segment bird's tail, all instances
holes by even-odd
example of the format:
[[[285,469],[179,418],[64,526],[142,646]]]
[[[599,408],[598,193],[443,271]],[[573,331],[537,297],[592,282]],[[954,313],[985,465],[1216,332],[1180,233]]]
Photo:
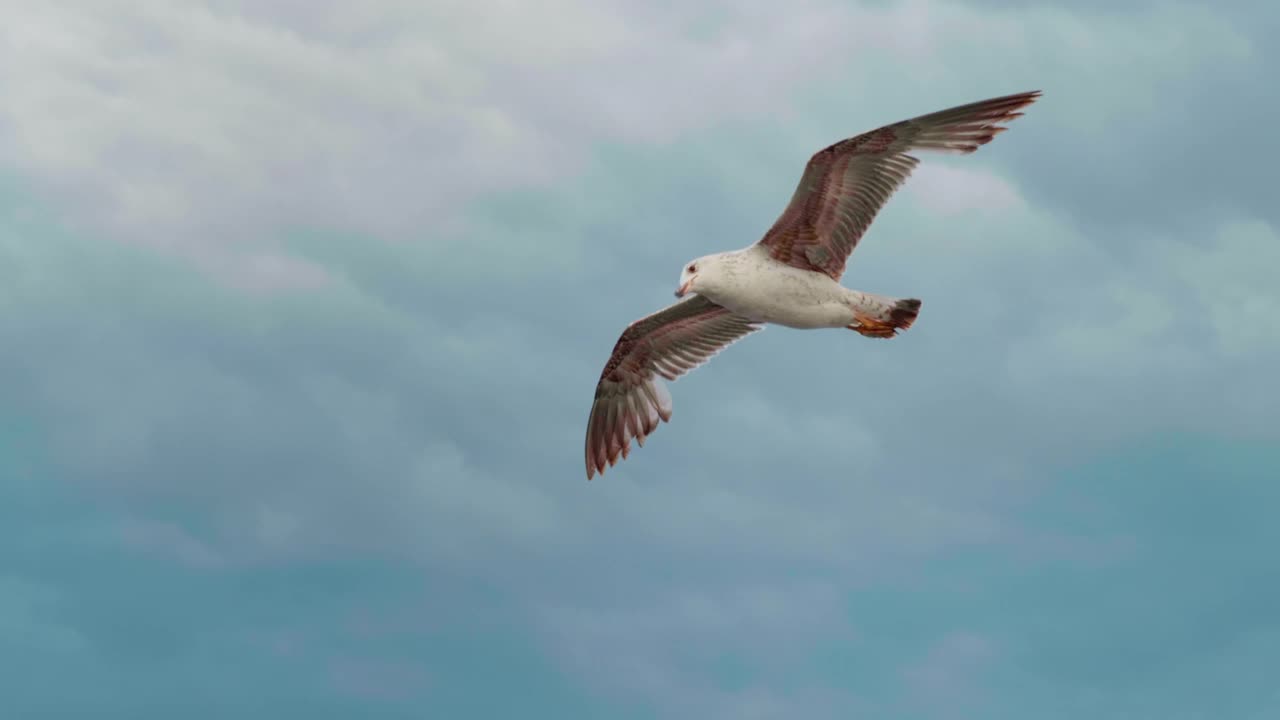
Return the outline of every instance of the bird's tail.
[[[868,337],[881,338],[891,338],[901,331],[905,331],[912,326],[918,316],[922,304],[921,300],[913,298],[902,299],[879,296],[865,293],[857,293],[854,305],[854,322],[846,327]]]

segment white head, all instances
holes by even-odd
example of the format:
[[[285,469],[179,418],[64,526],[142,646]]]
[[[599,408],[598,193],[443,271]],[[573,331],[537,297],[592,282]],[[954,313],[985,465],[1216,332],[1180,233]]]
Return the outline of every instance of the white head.
[[[687,263],[682,269],[678,288],[675,292],[675,296],[679,298],[689,293],[697,293],[708,288],[718,274],[719,267],[721,260],[721,254],[700,257]]]

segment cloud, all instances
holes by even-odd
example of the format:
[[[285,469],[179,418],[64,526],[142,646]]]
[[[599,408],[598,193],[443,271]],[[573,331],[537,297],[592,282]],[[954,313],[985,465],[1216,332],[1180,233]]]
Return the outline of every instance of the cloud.
[[[333,662],[331,669],[332,679],[343,691],[357,696],[378,699],[412,697],[426,692],[430,686],[430,676],[417,664],[406,662],[395,663],[379,660],[344,658]]]
[[[913,689],[912,696],[931,714],[940,717],[963,717],[972,711],[970,707],[976,699],[975,676],[980,675],[984,667],[991,663],[996,652],[990,640],[978,634],[961,630],[946,634],[914,665],[904,671],[906,683]]]
[[[786,586],[686,587],[658,592],[641,592],[629,598],[610,597],[612,609],[587,606],[549,608],[544,615],[545,631],[567,667],[641,702],[659,698],[663,709],[683,716],[736,717],[770,717],[804,708],[813,717],[835,717],[857,699],[811,685],[793,667],[819,644],[835,640],[853,640],[854,632],[841,612],[838,592],[826,583],[799,581]],[[778,680],[771,689],[742,686],[743,670],[770,672]]]
[[[1280,298],[1274,290],[1269,269],[1280,263],[1280,238],[1271,224],[1258,220],[1241,220],[1226,225],[1217,232],[1211,245],[1175,247],[1174,268],[1189,286],[1209,318],[1213,332],[1224,354],[1235,357],[1253,354],[1275,354],[1280,336]]]
[[[121,540],[127,545],[139,549],[164,555],[170,555],[181,563],[198,568],[215,568],[223,565],[223,560],[218,553],[199,540],[190,536],[182,527],[173,523],[142,520],[124,523],[120,529]]]
[[[1268,709],[1262,681],[1238,668],[1271,659],[1274,617],[1245,601],[1267,544],[1262,477],[1274,476],[1274,386],[1272,210],[1258,203],[1256,168],[1206,142],[1227,103],[1187,102],[1216,92],[1240,107],[1272,60],[1255,24],[1198,8],[1151,4],[1106,10],[905,2],[849,7],[820,3],[478,5],[118,2],[87,10],[64,3],[15,3],[24,24],[0,31],[0,154],[8,169],[0,210],[0,470],[24,479],[4,485],[0,516],[20,540],[0,550],[15,579],[14,637],[64,639],[65,655],[28,664],[23,709],[107,707],[134,717],[156,707],[337,716],[505,715],[539,706],[574,716],[773,717],[973,713],[1022,718],[1054,696],[1075,714],[1169,714],[1183,703],[1160,698],[1163,681],[1230,677],[1241,714]],[[1009,133],[971,157],[930,158],[881,215],[850,265],[850,287],[925,298],[918,326],[889,343],[771,328],[674,386],[676,418],[601,482],[584,482],[579,451],[592,382],[624,324],[665,304],[683,259],[754,241],[782,208],[809,153],[844,135],[949,104],[1037,86],[1047,93]],[[1179,433],[1204,456],[1132,464],[1146,442]],[[1222,125],[1265,148],[1266,106]],[[87,679],[75,699],[40,697],[36,680]],[[1202,573],[1230,592],[1196,594]],[[1099,454],[1122,468],[1084,467]]]
[[[81,227],[191,255],[214,270],[251,287],[315,283],[324,273],[271,247],[281,231],[318,228],[440,244],[466,220],[460,209],[484,193],[544,184],[576,172],[599,141],[663,142],[745,111],[761,111],[786,100],[789,86],[802,78],[814,83],[837,72],[824,48],[861,38],[880,52],[895,53],[891,36],[904,36],[894,13],[843,9],[837,4],[805,2],[787,25],[776,24],[776,9],[760,3],[717,3],[700,9],[561,1],[548,5],[446,3],[429,6],[391,0],[355,9],[340,3],[106,3],[89,10],[67,3],[18,3],[24,20],[0,37],[0,66],[13,69],[0,77],[10,90],[0,113],[0,157],[75,209]]]
[[[1043,8],[981,12],[963,4],[906,2],[875,7],[811,1],[784,11],[765,3],[714,3],[700,8],[559,2],[547,7],[387,2],[352,9],[339,3],[227,2],[212,5],[114,1],[87,11],[73,4],[18,2],[23,20],[0,39],[10,90],[1,112],[0,157],[67,204],[81,228],[180,252],[247,288],[308,287],[325,280],[325,270],[279,248],[279,233],[318,228],[453,247],[471,221],[464,208],[495,192],[544,185],[579,173],[599,142],[667,143],[689,132],[715,129],[745,113],[777,112],[801,121],[795,101],[818,88],[843,109],[825,114],[841,124],[821,133],[827,140],[882,121],[895,105],[920,113],[917,97],[936,96],[941,103],[969,99],[950,90],[967,77],[1003,77],[1008,86],[983,88],[987,94],[1054,81],[1039,128],[1029,130],[1064,173],[1073,171],[1046,131],[1084,128],[1113,135],[1111,122],[1136,120],[1159,106],[1148,88],[1208,63],[1249,63],[1249,38],[1221,18],[1188,8],[1146,8],[1094,23],[1072,12]],[[885,83],[867,69],[883,62],[914,81]],[[914,69],[938,66],[943,57],[952,70],[924,75]],[[787,155],[787,179],[798,171],[798,152]],[[1084,51],[1092,63],[1063,72]]]

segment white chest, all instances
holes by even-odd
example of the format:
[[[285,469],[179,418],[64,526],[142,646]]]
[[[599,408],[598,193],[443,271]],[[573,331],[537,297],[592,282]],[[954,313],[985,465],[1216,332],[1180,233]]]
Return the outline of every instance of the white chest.
[[[738,262],[727,268],[718,287],[706,294],[708,298],[740,314],[755,320],[798,328],[844,327],[852,321],[853,314],[848,290],[825,275],[780,264],[763,254],[747,250],[742,253]]]

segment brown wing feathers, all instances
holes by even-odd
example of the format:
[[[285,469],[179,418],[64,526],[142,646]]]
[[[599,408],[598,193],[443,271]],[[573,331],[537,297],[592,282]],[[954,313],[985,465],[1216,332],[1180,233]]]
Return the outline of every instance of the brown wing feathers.
[[[906,154],[910,149],[969,154],[1007,128],[998,125],[1022,116],[1018,110],[1039,98],[1039,90],[972,103],[908,119],[836,143],[813,154],[789,205],[761,241],[776,260],[804,269],[825,273],[837,280],[842,276],[847,259],[882,206],[913,171],[919,160]]]
[[[642,445],[646,437],[671,417],[671,399],[661,379],[673,380],[702,364],[725,347],[761,327],[697,294],[633,323],[620,336],[598,382],[588,423],[585,456],[588,480],[628,455],[632,438]]]
[[[1023,115],[1019,110],[1033,102],[1041,95],[1040,91],[1031,91],[972,103],[918,117],[889,127],[899,131],[901,139],[910,147],[890,147],[896,150],[917,149],[947,152],[972,153],[979,147],[990,142],[998,134],[1009,129],[996,124],[1009,122]]]

